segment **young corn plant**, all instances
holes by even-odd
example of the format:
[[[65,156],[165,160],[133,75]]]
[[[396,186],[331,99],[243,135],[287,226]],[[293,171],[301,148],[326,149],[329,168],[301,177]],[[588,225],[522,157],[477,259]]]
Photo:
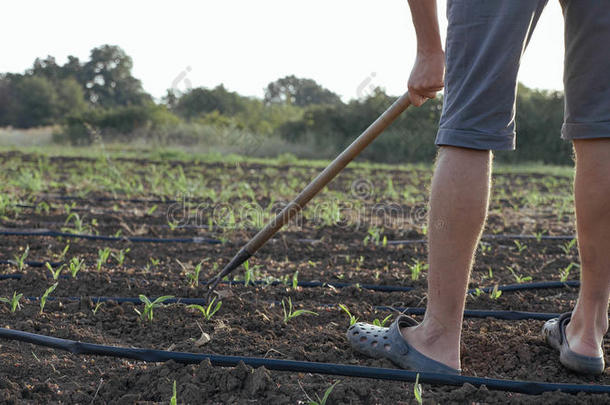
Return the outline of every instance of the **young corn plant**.
[[[172,393],[173,393],[171,398],[170,399],[170,405],[176,405],[178,404],[177,399],[177,395],[176,380],[174,380],[173,383]]]
[[[298,270],[293,274],[292,279],[292,288],[293,290],[297,290],[298,288]]]
[[[150,299],[141,293],[139,296],[140,301],[144,304],[144,310],[140,311],[134,307],[134,311],[139,315],[142,320],[147,320],[151,323],[153,321],[154,309],[161,306],[164,302],[175,297],[171,296],[162,296],[155,299],[154,301],[150,301]]]
[[[124,263],[126,258],[126,254],[130,252],[130,248],[125,248],[127,249],[122,249],[120,250],[116,253],[111,253],[111,256],[115,259],[117,263],[120,268]]]
[[[290,297],[287,298],[283,299],[281,303],[282,305],[284,316],[284,323],[287,324],[289,320],[305,314],[309,314],[317,316],[319,315],[315,312],[307,310],[298,310],[294,311],[292,302]],[[288,306],[286,306],[286,301],[287,303]]]
[[[349,325],[351,326],[355,324],[358,320],[358,318],[351,314],[351,313],[348,309],[344,304],[338,304],[339,308],[345,312],[349,317]]]
[[[102,249],[98,249],[98,258],[96,263],[97,267],[97,270],[100,271],[103,264],[107,263],[107,262],[110,256],[111,252],[110,248],[105,247],[107,248]]]
[[[314,400],[307,396],[308,400],[308,405],[326,405],[327,401],[330,396],[336,385],[340,383],[340,379],[334,383],[328,388],[326,389],[324,394],[321,399],[316,393],[316,399],[318,400]]]
[[[496,284],[490,293],[490,297],[491,299],[496,300],[502,295],[502,290],[499,290],[499,286],[500,285]]]
[[[21,255],[15,255],[14,258],[17,265],[19,271],[23,271],[25,268],[26,264],[26,260],[29,254],[30,249],[28,244],[24,251]]]
[[[573,239],[569,242],[564,243],[561,247],[562,251],[567,255],[569,255],[570,254],[572,249],[575,245],[577,240],[575,239]]]
[[[56,282],[47,289],[41,297],[40,300],[40,314],[43,314],[44,308],[48,299],[49,295],[57,288],[58,284],[57,282]]]
[[[424,264],[424,262],[416,259],[413,259],[413,264],[412,264],[408,266],[411,272],[411,278],[414,282],[415,281],[419,279],[422,272],[428,268],[428,264]]]
[[[9,305],[11,309],[11,313],[15,313],[17,309],[21,309],[20,299],[23,297],[23,293],[16,294],[18,293],[14,292],[12,298],[10,298],[0,297],[0,301]]]
[[[217,298],[213,298],[211,302],[206,307],[199,305],[194,304],[192,305],[188,305],[187,308],[192,308],[200,311],[205,319],[207,321],[211,321],[210,320],[215,313],[219,310],[222,304],[222,301],[218,301],[214,307],[214,304]]]
[[[74,257],[70,260],[69,265],[69,270],[72,277],[72,278],[76,278],[76,277],[78,273],[82,268],[84,264],[84,259],[80,259],[76,257]]]
[[[416,380],[414,386],[414,395],[416,402],[420,405],[424,404],[423,403],[423,390],[421,384],[419,384],[419,372],[416,376]]]
[[[516,247],[517,251],[517,252],[519,255],[524,251],[527,249],[527,245],[522,243],[517,240],[515,240],[514,243]]]
[[[70,249],[70,245],[68,242],[62,251],[59,255],[56,255],[58,260],[61,261],[63,261],[65,258],[69,249]]]
[[[391,319],[392,315],[390,314],[382,320],[376,319],[373,322],[374,325],[380,327],[384,327],[389,320]]]
[[[49,262],[45,262],[45,265],[47,269],[51,272],[53,280],[57,281],[61,273],[61,272],[65,266],[65,264],[63,264],[54,269],[53,268]]]
[[[512,267],[508,266],[507,267],[515,279],[518,284],[520,284],[526,282],[530,282],[532,281],[532,277],[530,276],[523,276],[518,274]]]
[[[562,282],[566,282],[568,279],[572,268],[575,267],[579,267],[579,265],[573,262],[571,262],[567,267],[561,270],[560,271],[560,281]]]

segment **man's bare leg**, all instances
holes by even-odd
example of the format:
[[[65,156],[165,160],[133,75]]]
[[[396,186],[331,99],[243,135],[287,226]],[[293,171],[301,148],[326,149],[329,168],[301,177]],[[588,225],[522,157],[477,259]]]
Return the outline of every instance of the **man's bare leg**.
[[[428,231],[429,249],[428,299],[426,312],[423,322],[416,327],[402,329],[403,336],[416,349],[431,358],[454,368],[460,368],[460,341],[466,292],[474,255],[486,219],[489,197],[492,160],[492,152],[444,146],[439,149],[435,172],[432,181]]]
[[[581,285],[578,300],[569,323],[566,328],[566,336],[571,349],[578,354],[596,357],[603,355],[602,348],[603,337],[608,329],[608,304],[610,296],[610,217],[610,139],[574,140],[576,156],[575,199],[578,241],[581,263]]]

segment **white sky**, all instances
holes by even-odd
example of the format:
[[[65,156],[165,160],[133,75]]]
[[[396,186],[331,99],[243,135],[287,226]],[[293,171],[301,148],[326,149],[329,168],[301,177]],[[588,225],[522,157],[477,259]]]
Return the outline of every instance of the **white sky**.
[[[0,24],[0,72],[21,72],[30,67],[35,58],[53,54],[62,65],[70,54],[87,61],[90,49],[103,44],[120,45],[134,60],[134,76],[142,80],[145,90],[158,98],[175,83],[180,91],[188,85],[210,87],[223,83],[229,89],[247,95],[262,97],[264,87],[271,81],[289,74],[313,79],[348,100],[365,94],[369,85],[384,87],[390,94],[399,95],[404,91],[415,53],[415,37],[406,0],[257,0],[163,0],[107,0],[100,2],[81,0],[3,0]],[[531,88],[562,89],[563,39],[563,20],[558,2],[552,0],[545,10],[521,67],[520,80]],[[443,34],[446,26],[445,15],[446,0],[438,0]]]

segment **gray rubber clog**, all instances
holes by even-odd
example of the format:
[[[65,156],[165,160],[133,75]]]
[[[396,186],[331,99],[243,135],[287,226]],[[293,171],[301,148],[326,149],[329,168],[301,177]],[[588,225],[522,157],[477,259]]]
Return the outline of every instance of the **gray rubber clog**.
[[[572,351],[566,338],[565,333],[565,329],[571,318],[571,312],[562,314],[559,318],[554,318],[546,321],[542,329],[543,335],[549,345],[560,352],[560,362],[567,368],[573,371],[584,374],[600,374],[604,372],[605,365],[603,357],[592,357],[579,354]]]
[[[359,322],[351,326],[347,332],[347,338],[353,349],[370,357],[377,358],[387,358],[399,367],[414,371],[449,374],[460,374],[462,370],[457,370],[430,358],[424,355],[409,345],[403,337],[400,331],[401,327],[410,327],[418,325],[415,320],[405,315],[401,315],[387,328]]]

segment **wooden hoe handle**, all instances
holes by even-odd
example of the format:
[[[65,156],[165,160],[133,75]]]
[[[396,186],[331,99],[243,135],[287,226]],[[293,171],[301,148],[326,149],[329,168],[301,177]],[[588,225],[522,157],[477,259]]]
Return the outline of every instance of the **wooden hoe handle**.
[[[208,299],[220,281],[249,258],[287,223],[323,188],[375,139],[401,114],[411,105],[408,92],[399,98],[374,122],[339,155],[292,201],[272,220],[249,241],[223,269],[223,270],[208,283]]]

